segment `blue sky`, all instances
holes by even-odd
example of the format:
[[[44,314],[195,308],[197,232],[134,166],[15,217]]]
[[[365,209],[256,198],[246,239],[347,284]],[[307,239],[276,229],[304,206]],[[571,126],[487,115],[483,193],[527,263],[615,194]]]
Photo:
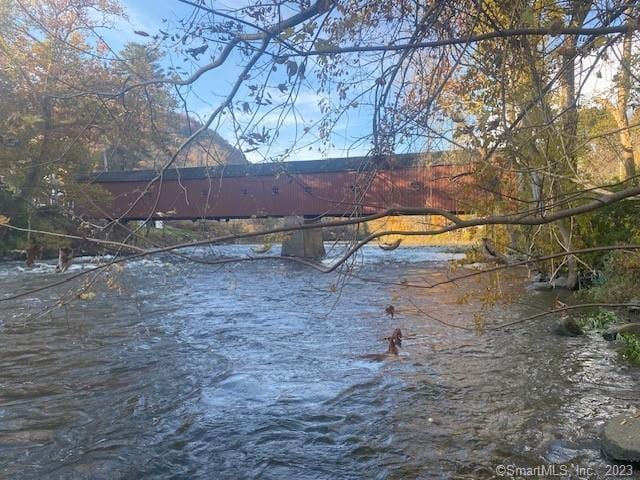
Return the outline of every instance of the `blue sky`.
[[[220,123],[214,123],[213,127],[232,144],[241,148],[249,160],[254,162],[276,160],[301,160],[327,157],[364,155],[370,150],[370,142],[356,140],[371,133],[372,109],[363,102],[356,108],[348,109],[333,128],[329,144],[319,144],[315,123],[320,117],[319,102],[332,102],[332,92],[318,94],[312,61],[293,109],[283,115],[278,111],[269,111],[269,107],[261,107],[253,122],[260,131],[263,127],[274,131],[279,121],[278,137],[268,146],[263,146],[253,152],[250,145],[237,142],[232,122],[227,114]],[[161,1],[143,0],[122,0],[128,14],[128,20],[118,22],[116,28],[104,32],[107,41],[118,50],[128,41],[145,42],[146,38],[135,34],[133,30],[142,30],[154,34],[188,16],[193,12],[193,8],[174,0]],[[204,120],[222,101],[239,75],[241,68],[239,56],[232,54],[224,65],[205,74],[190,89],[183,89],[190,113]],[[587,102],[596,95],[611,92],[611,80],[617,68],[614,64],[609,65],[601,61],[598,66],[601,76],[592,75],[585,79],[579,74],[579,82],[585,81],[583,102]],[[183,56],[170,51],[165,65],[179,65],[191,71],[211,61],[212,47],[198,61],[183,62]],[[235,8],[250,0],[214,0],[207,4],[223,11],[231,5]],[[286,80],[286,75],[281,71],[274,73],[270,83],[274,86]],[[252,116],[238,111],[235,115],[241,124],[246,124]],[[248,92],[246,88],[238,93],[236,99],[241,102],[245,100]],[[594,58],[589,57],[581,62],[583,69],[593,64]],[[272,88],[275,103],[286,96]],[[431,146],[435,149],[447,148],[440,142]]]
[[[301,160],[327,157],[364,155],[370,147],[369,143],[355,141],[371,130],[371,114],[366,107],[351,109],[338,122],[333,131],[330,144],[322,145],[317,142],[317,131],[313,124],[320,119],[319,101],[331,101],[330,94],[318,94],[312,73],[308,67],[307,77],[295,103],[295,109],[282,116],[277,112],[269,112],[268,107],[262,107],[256,118],[261,118],[257,128],[275,129],[277,122],[281,123],[277,139],[268,147],[261,147],[255,151],[246,153],[247,158],[253,162],[278,159],[290,148],[297,147],[287,155],[286,160]],[[152,34],[190,15],[193,8],[174,0],[155,2],[151,0],[123,0],[129,19],[118,22],[115,29],[103,32],[108,43],[117,50],[130,40],[143,43],[149,39],[135,34],[133,30],[142,30]],[[202,119],[206,118],[224,98],[239,75],[240,68],[238,56],[231,55],[223,67],[208,72],[195,83],[192,88],[183,90],[190,112]],[[211,48],[196,62],[184,62],[182,56],[168,55],[165,63],[183,66],[188,71],[211,61]],[[228,114],[219,124],[214,123],[215,129],[232,144],[237,143]],[[238,7],[238,1],[214,1],[214,8],[223,8],[231,5]],[[242,123],[246,123],[250,116],[239,111],[235,117]],[[277,72],[271,83],[276,85],[286,78],[283,73],[278,80]],[[240,90],[237,100],[243,101],[247,90]],[[239,145],[245,151],[251,149],[250,145]],[[275,102],[279,91],[273,92]],[[309,132],[303,132],[306,126]],[[287,95],[281,95],[282,100]]]

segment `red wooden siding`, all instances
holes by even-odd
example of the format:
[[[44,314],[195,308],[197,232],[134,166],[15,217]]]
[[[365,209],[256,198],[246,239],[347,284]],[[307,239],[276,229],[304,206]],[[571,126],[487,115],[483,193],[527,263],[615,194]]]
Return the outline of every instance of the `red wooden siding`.
[[[467,174],[472,169],[467,165],[402,166],[382,169],[315,171],[309,167],[287,169],[287,163],[282,163],[278,172],[250,174],[253,167],[248,167],[246,174],[229,175],[222,171],[215,175],[200,175],[193,169],[182,169],[175,175],[150,183],[154,175],[137,172],[121,172],[97,175],[93,180],[111,193],[113,202],[90,215],[99,217],[129,219],[169,219],[236,218],[296,216],[334,216],[367,215],[392,207],[432,207],[454,212],[468,212],[473,205],[478,192],[474,192]],[[146,190],[146,194],[136,203],[137,198]]]

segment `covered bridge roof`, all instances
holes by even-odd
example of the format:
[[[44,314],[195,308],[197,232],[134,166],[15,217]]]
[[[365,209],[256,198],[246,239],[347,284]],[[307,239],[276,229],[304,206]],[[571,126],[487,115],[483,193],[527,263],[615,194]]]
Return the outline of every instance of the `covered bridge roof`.
[[[206,167],[170,168],[164,174],[164,180],[183,180],[209,178],[255,176],[274,176],[280,174],[304,174],[361,171],[374,168],[378,170],[385,170],[422,165],[444,165],[443,160],[451,160],[450,152],[437,152],[428,154],[398,154],[380,157],[366,157],[332,158],[316,160],[258,163],[239,165],[226,165]],[[157,170],[133,170],[131,171],[95,172],[83,179],[98,183],[151,181],[159,174]]]

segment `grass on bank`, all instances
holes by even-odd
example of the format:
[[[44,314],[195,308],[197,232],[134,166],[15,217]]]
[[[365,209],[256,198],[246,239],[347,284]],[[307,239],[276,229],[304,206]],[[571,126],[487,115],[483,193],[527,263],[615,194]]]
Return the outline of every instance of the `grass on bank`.
[[[586,331],[590,331],[599,333],[603,332],[613,325],[620,324],[624,322],[615,312],[604,309],[599,309],[594,313],[580,319],[577,323]],[[620,353],[621,358],[625,361],[632,364],[640,365],[640,335],[632,333],[622,333],[617,335],[616,340],[622,342],[624,347]]]
[[[168,225],[166,225],[161,228],[154,228],[148,229],[144,228],[140,230],[139,235],[143,238],[157,245],[166,246],[195,241],[201,239],[201,235],[197,231],[178,228]]]
[[[582,318],[577,323],[585,330],[601,332],[605,330],[614,324],[622,322],[621,321],[616,313],[612,311],[603,309],[598,309],[596,313]]]
[[[640,364],[640,336],[636,334],[628,333],[618,334],[618,339],[622,341],[626,345],[621,353],[622,358],[630,363],[635,364]]]

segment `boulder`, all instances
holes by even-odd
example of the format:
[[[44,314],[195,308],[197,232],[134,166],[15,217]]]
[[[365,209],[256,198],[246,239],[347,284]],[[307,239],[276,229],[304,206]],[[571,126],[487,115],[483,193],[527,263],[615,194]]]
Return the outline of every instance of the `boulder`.
[[[611,419],[605,423],[601,433],[601,446],[603,451],[609,458],[620,461],[627,462],[640,462],[640,415],[636,414],[626,414]]]
[[[549,282],[545,281],[541,281],[539,282],[533,282],[527,286],[527,289],[531,290],[542,291],[551,290],[554,288],[553,287]]]
[[[575,319],[568,317],[564,317],[557,321],[553,329],[554,333],[561,336],[579,336],[584,335],[584,330],[578,323]]]
[[[610,327],[602,333],[604,339],[608,341],[612,341],[616,339],[617,335],[621,333],[627,333],[640,334],[640,322],[631,322],[633,323],[628,323],[616,325]]]
[[[528,288],[535,290],[567,289],[571,287],[568,277],[564,276],[549,280],[547,276],[541,273],[538,273],[532,277],[531,282]]]
[[[570,286],[568,277],[559,277],[554,280],[551,282],[554,288],[569,288]]]
[[[548,283],[549,279],[548,275],[546,273],[540,272],[536,272],[531,278],[531,282],[534,283]]]
[[[470,269],[471,270],[484,270],[492,267],[492,265],[488,263],[484,262],[473,262],[475,263],[461,264],[462,268]]]
[[[581,453],[579,449],[563,440],[553,440],[547,447],[543,456],[547,463],[554,464],[564,464],[572,461],[579,457]]]

